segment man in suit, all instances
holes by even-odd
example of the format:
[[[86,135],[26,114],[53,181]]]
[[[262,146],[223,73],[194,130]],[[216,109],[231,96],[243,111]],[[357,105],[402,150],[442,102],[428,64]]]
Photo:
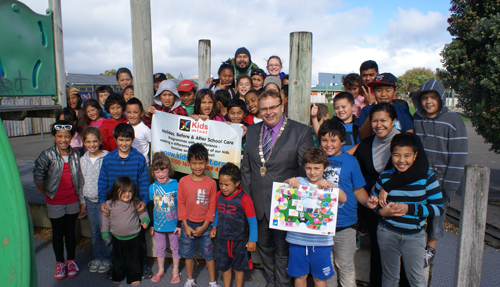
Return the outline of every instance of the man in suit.
[[[247,132],[247,140],[243,155],[241,168],[242,174],[242,186],[244,191],[249,194],[254,202],[258,225],[258,241],[257,248],[263,263],[267,281],[267,286],[292,286],[292,281],[286,272],[288,261],[288,244],[285,239],[286,232],[269,228],[271,196],[273,182],[282,182],[289,178],[306,175],[301,164],[303,152],[314,144],[310,127],[289,119],[283,115],[284,109],[280,93],[273,91],[265,91],[259,97],[259,109],[263,122],[249,126]]]

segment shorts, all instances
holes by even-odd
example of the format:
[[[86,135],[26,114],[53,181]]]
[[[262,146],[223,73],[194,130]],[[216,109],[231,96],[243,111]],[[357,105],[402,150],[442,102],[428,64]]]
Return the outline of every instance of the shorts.
[[[47,203],[48,217],[54,219],[56,219],[62,217],[67,214],[75,214],[80,212],[80,205],[79,201],[71,204],[54,205],[50,204]]]
[[[429,237],[434,239],[438,239],[444,236],[445,233],[444,222],[446,214],[447,207],[450,203],[450,197],[449,197],[443,193],[443,202],[444,210],[442,214],[438,216],[434,217],[429,217],[427,220],[427,226],[426,231]]]
[[[253,269],[250,252],[247,251],[246,245],[248,241],[244,240],[233,241],[217,238],[216,268],[221,271],[225,271],[231,268],[237,271],[242,271],[249,270]]]
[[[287,270],[287,274],[293,277],[300,277],[311,273],[314,277],[322,280],[326,280],[334,275],[334,271],[331,258],[332,250],[332,246],[303,246],[290,243],[289,246],[289,258]]]
[[[188,259],[193,258],[197,255],[198,242],[200,246],[200,254],[203,259],[208,260],[212,260],[214,251],[213,245],[213,241],[209,235],[211,228],[210,226],[205,230],[201,236],[197,237],[189,238],[186,234],[183,225],[181,229],[181,234],[179,244],[179,256]],[[203,222],[199,223],[195,223],[188,220],[187,221],[188,226],[194,229],[204,224]]]

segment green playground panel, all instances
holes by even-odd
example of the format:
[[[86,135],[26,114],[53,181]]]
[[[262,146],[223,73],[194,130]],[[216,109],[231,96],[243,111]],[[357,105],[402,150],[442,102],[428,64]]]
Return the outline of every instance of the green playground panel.
[[[41,96],[53,96],[55,101],[57,94],[55,64],[55,55],[52,18],[52,13],[49,8],[46,15],[41,15],[34,12],[27,6],[21,2],[17,1],[2,0],[0,3],[0,33],[1,37],[0,44],[0,97]]]
[[[0,210],[0,270],[0,281],[3,286],[37,286],[37,277],[36,260],[34,250],[34,245],[33,228],[28,205],[25,199],[18,168],[6,133],[0,119],[0,170],[2,173],[2,186],[0,190],[0,201],[2,204]]]

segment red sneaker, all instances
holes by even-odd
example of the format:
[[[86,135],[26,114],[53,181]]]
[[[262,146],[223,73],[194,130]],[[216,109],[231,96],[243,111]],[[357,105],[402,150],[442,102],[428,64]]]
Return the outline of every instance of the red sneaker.
[[[57,266],[56,271],[54,277],[54,278],[59,280],[60,279],[64,279],[66,276],[66,265],[62,262],[57,262]]]
[[[67,276],[71,278],[77,276],[78,274],[79,269],[74,260],[69,260],[66,262],[68,270],[68,274]]]

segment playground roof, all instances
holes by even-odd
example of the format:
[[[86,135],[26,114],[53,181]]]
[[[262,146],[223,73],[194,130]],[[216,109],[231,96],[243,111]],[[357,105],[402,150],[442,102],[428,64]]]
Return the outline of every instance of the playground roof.
[[[66,83],[70,83],[74,85],[108,85],[112,86],[113,85],[117,85],[116,78],[115,76],[101,75],[80,74],[68,73],[66,76]]]

